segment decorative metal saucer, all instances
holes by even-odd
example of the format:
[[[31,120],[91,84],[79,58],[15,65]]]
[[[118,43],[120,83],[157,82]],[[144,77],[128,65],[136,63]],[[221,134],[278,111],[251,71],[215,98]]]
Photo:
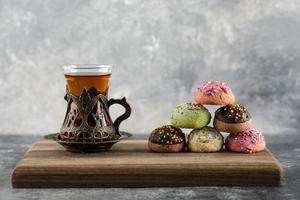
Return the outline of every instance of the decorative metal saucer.
[[[49,134],[44,136],[45,139],[50,139],[55,141],[60,144],[68,150],[74,152],[84,153],[101,152],[108,151],[112,146],[114,144],[124,139],[126,139],[132,136],[133,135],[127,132],[120,131],[121,136],[119,139],[115,140],[99,142],[92,142],[94,143],[88,142],[71,142],[63,141],[59,139],[59,133],[55,133]]]

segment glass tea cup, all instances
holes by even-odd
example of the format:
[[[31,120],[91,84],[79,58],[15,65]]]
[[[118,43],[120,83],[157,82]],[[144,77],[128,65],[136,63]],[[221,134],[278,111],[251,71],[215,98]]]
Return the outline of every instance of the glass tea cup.
[[[65,118],[59,134],[59,143],[66,147],[68,149],[74,151],[88,152],[93,151],[101,151],[108,150],[115,142],[119,141],[121,135],[119,131],[119,127],[120,123],[129,117],[131,113],[131,109],[125,98],[119,99],[112,99],[108,100],[109,81],[111,76],[112,66],[108,65],[87,65],[72,65],[64,66],[64,71],[66,82],[66,98],[68,105]],[[120,116],[113,122],[111,119],[109,112],[109,107],[114,104],[119,104],[125,107],[125,113]]]

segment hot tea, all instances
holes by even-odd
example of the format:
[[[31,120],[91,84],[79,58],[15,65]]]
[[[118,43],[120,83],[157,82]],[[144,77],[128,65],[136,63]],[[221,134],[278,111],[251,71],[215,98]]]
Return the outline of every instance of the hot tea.
[[[83,76],[75,75],[76,76],[66,74],[65,76],[67,84],[67,92],[72,95],[79,96],[82,92],[84,88],[87,90],[88,90],[92,87],[93,87],[101,94],[107,96],[107,94],[109,87],[110,74],[96,75],[90,75],[92,76],[87,75]]]

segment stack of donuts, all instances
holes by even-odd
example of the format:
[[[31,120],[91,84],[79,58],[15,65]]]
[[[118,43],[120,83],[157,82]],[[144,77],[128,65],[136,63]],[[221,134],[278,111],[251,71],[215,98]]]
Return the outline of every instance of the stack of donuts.
[[[148,144],[149,149],[156,152],[179,152],[187,150],[194,152],[215,152],[222,151],[224,144],[227,151],[243,153],[252,153],[262,151],[265,149],[266,144],[263,134],[252,128],[252,120],[249,111],[243,106],[235,102],[235,97],[229,86],[225,83],[217,81],[211,81],[206,83],[201,87],[197,88],[194,98],[195,103],[183,103],[175,107],[171,115],[171,125],[165,125],[152,131],[149,137]],[[213,127],[208,126],[212,118],[210,112],[203,105],[216,105],[220,106],[215,112],[213,123]],[[182,128],[191,130],[187,138],[182,130]],[[229,133],[225,140],[221,132]]]

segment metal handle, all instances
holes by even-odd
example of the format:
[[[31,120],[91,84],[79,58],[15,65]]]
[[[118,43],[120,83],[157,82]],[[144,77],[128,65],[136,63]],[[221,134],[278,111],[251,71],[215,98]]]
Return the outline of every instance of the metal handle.
[[[108,109],[111,105],[115,104],[119,104],[122,105],[125,109],[125,113],[120,116],[117,118],[116,119],[113,123],[113,124],[115,128],[117,133],[119,133],[119,127],[122,121],[126,120],[130,116],[131,112],[131,108],[129,104],[127,102],[125,97],[121,98],[123,99],[113,99],[113,98],[108,101]]]

